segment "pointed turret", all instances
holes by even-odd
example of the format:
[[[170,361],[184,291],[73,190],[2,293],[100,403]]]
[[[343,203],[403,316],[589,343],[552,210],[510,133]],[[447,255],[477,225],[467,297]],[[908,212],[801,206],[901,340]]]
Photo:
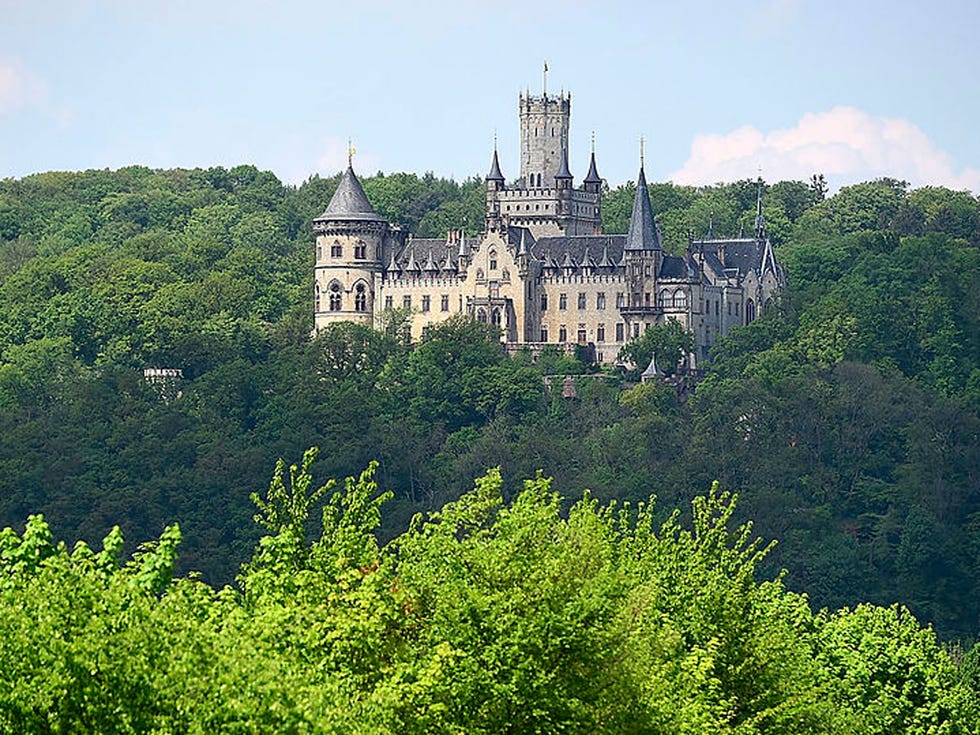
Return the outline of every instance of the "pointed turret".
[[[423,270],[428,273],[434,273],[438,271],[438,268],[435,262],[433,255],[432,249],[430,247],[426,261],[423,267]]]
[[[384,221],[377,214],[371,205],[350,164],[342,177],[325,211],[315,221]]]
[[[651,357],[650,363],[641,375],[641,382],[646,382],[663,377],[663,373],[656,364],[655,356],[656,358],[655,351]]]
[[[566,147],[563,141],[561,152],[560,162],[558,171],[555,176],[556,189],[571,189],[573,177],[569,168]]]
[[[644,170],[641,164],[636,186],[635,198],[628,232],[624,249],[636,251],[662,249],[658,231],[654,223],[654,219]]]
[[[528,254],[526,242],[526,230],[522,228],[521,231],[521,235],[520,239],[517,253],[517,257],[527,257]]]
[[[504,188],[505,180],[500,168],[497,150],[495,146],[494,150],[490,172],[486,178],[488,189],[494,189],[499,190]]]
[[[394,250],[392,250],[391,257],[390,261],[386,269],[386,272],[389,278],[398,278],[401,274],[401,270],[397,263],[395,256]]]
[[[588,172],[583,182],[584,190],[594,193],[599,193],[601,189],[602,180],[597,171],[595,156],[594,145],[593,148]]]
[[[608,252],[608,244],[604,245],[601,258],[597,266],[601,269],[609,270],[615,267],[615,264],[610,260]]]

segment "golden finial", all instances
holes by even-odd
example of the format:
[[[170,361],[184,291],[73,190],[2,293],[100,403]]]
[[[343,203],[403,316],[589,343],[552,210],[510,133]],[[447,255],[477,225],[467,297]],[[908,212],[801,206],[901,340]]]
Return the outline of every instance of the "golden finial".
[[[640,142],[640,156],[641,170],[645,167],[644,157],[645,159],[644,146],[644,138],[641,134],[639,144]]]
[[[352,144],[351,137],[348,140],[348,167],[352,169],[352,160],[355,150]]]

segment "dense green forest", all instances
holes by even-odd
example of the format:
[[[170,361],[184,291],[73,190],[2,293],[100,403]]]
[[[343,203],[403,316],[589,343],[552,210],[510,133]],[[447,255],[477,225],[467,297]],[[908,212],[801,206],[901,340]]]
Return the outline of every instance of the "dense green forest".
[[[379,486],[394,493],[380,517],[381,543],[404,533],[413,514],[455,501],[490,467],[501,467],[501,493],[510,501],[539,469],[571,497],[588,488],[599,501],[639,501],[656,494],[655,519],[661,523],[716,481],[739,494],[736,520],[754,519],[756,533],[779,542],[759,564],[761,579],[786,569],[785,587],[806,594],[814,608],[902,603],[946,639],[976,640],[980,624],[980,203],[970,194],[885,180],[849,186],[829,198],[822,180],[765,184],[763,202],[768,228],[789,274],[789,288],[779,308],[719,344],[709,373],[690,396],[661,385],[632,386],[630,374],[611,372],[581,378],[571,401],[545,388],[542,375],[592,373],[593,367],[561,354],[503,356],[487,328],[458,320],[432,330],[416,349],[398,340],[399,329],[332,328],[311,341],[312,218],[325,208],[338,178],[313,178],[298,187],[285,186],[269,173],[245,165],[234,169],[97,171],[42,174],[0,182],[0,521],[23,533],[28,515],[42,512],[57,537],[95,544],[117,523],[128,540],[152,538],[177,521],[184,536],[176,572],[198,570],[211,585],[231,583],[259,539],[249,495],[263,488],[277,457],[298,457],[311,445],[322,449],[313,471],[324,478],[354,475],[376,460]],[[479,178],[459,184],[427,175],[377,175],[362,182],[377,211],[420,235],[439,236],[450,226],[480,231],[484,194]],[[684,249],[689,232],[751,230],[758,184],[747,181],[709,187],[650,186],[652,204],[670,249]],[[634,189],[630,184],[604,193],[606,231],[625,232]],[[173,387],[145,383],[144,367],[179,367],[185,378]]]

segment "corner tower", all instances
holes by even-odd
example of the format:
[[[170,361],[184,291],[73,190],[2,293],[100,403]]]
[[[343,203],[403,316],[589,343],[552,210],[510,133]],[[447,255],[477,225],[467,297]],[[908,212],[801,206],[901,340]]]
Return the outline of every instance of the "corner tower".
[[[553,188],[556,176],[559,172],[562,153],[567,157],[566,143],[568,139],[571,99],[571,94],[548,97],[546,90],[539,98],[528,93],[519,96],[519,115],[521,139],[521,179],[524,189]]]
[[[316,241],[315,292],[315,331],[335,322],[350,321],[371,324],[374,307],[376,284],[382,270],[383,247],[390,230],[388,223],[375,212],[349,163],[327,208],[313,223]]]

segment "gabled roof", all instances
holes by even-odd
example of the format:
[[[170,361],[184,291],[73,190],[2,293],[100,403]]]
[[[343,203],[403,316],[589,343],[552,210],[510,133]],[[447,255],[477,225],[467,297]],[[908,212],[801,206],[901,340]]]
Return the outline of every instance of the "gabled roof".
[[[375,211],[371,205],[364,191],[351,166],[348,166],[341,179],[327,208],[316,220],[320,221],[324,220],[345,221],[351,220],[370,221],[384,221]]]
[[[661,244],[658,231],[654,223],[652,208],[650,203],[647,184],[643,167],[641,166],[637,182],[633,208],[625,245],[625,250],[639,251],[644,250],[661,250]]]

